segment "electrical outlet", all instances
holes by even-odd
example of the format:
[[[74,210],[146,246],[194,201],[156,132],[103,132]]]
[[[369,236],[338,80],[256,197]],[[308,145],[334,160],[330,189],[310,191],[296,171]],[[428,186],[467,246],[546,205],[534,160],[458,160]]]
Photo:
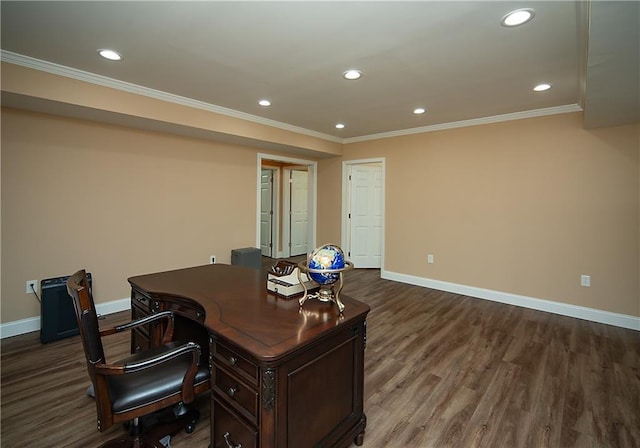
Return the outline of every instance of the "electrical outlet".
[[[38,281],[36,280],[30,280],[26,282],[26,293],[29,294],[33,293],[35,291],[37,294],[38,290]],[[33,290],[32,288],[33,286]]]
[[[216,264],[216,257],[215,255],[211,255],[210,258],[210,264]]]
[[[581,283],[580,283],[582,287],[590,287],[590,276],[588,275],[581,275]]]
[[[434,256],[432,254],[428,254],[427,261],[429,264],[433,264],[434,262]]]

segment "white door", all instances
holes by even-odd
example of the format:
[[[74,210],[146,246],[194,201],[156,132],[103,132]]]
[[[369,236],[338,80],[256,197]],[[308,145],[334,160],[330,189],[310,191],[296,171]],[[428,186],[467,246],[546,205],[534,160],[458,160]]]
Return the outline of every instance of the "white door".
[[[273,249],[273,171],[269,169],[262,169],[261,176],[261,198],[260,221],[260,244],[262,256],[273,257],[272,247]]]
[[[291,170],[290,185],[291,190],[290,199],[291,208],[290,213],[290,256],[302,255],[307,253],[308,227],[308,172],[300,170]]]
[[[351,165],[349,204],[349,239],[350,245],[347,256],[354,264],[356,268],[381,268],[381,263],[383,234],[382,236],[383,210],[383,185],[382,168],[381,164]]]

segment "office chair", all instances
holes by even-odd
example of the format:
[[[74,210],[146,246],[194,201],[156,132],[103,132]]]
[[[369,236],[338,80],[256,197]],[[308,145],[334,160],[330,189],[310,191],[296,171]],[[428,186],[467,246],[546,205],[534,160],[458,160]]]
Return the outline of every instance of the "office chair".
[[[87,368],[94,390],[97,413],[97,427],[101,432],[120,422],[129,422],[129,435],[108,441],[100,448],[164,448],[160,441],[184,428],[188,432],[193,432],[198,416],[197,410],[189,410],[183,405],[193,401],[197,395],[209,389],[210,372],[206,366],[199,367],[200,346],[192,342],[181,344],[172,340],[174,321],[173,313],[169,311],[157,313],[117,327],[100,330],[91,289],[88,284],[85,270],[80,270],[66,280],[67,290],[73,301],[87,363]],[[101,338],[160,320],[166,324],[162,345],[137,353],[117,362],[107,364]],[[148,430],[142,422],[142,417],[156,415],[148,419],[158,424]]]

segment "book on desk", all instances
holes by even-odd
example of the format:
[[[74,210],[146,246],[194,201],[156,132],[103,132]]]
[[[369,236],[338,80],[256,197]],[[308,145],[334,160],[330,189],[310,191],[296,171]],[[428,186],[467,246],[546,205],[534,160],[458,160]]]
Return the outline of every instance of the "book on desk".
[[[267,282],[267,289],[279,296],[287,298],[291,298],[299,295],[304,292],[304,286],[309,291],[319,288],[318,286],[310,280],[306,273],[300,273],[299,277],[299,268],[295,263],[283,260],[278,262],[268,271]]]

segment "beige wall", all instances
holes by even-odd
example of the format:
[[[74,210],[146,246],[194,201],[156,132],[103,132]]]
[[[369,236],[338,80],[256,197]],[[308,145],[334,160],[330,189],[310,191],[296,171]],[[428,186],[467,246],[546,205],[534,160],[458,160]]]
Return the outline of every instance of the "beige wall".
[[[348,144],[344,149],[344,160],[378,157],[386,158],[386,233],[385,270],[464,285],[561,302],[640,317],[639,255],[640,219],[639,171],[640,147],[638,125],[592,130],[582,129],[582,114],[575,113]],[[340,183],[340,163],[333,159],[320,162],[319,184],[333,186]],[[340,202],[331,202],[326,196],[319,202],[320,214],[340,214]],[[339,239],[340,227],[332,221],[325,239]],[[580,287],[580,274],[591,275],[591,288]],[[435,264],[425,263],[429,253],[435,256]]]
[[[318,159],[318,243],[340,242],[341,174],[343,160],[384,157],[386,161],[386,267],[388,271],[640,316],[639,289],[640,255],[640,154],[637,125],[589,131],[582,129],[581,114],[567,114],[344,145],[344,157]],[[207,263],[209,255],[217,254],[219,262],[229,262],[231,248],[255,245],[257,149],[174,136],[2,108],[2,261],[2,323],[39,315],[38,302],[24,291],[25,281],[67,274],[82,266],[94,273],[97,301],[104,302],[129,297],[126,278],[135,274]],[[592,288],[579,287],[579,274],[592,275]],[[435,264],[426,264],[426,253],[435,254]]]
[[[80,268],[86,268],[94,274],[96,301],[103,302],[129,297],[127,278],[132,275],[208,263],[209,255],[216,255],[219,262],[230,262],[230,249],[255,245],[257,150],[69,119],[2,108],[2,323],[39,315],[39,304],[33,296],[25,294],[25,281],[69,274]]]

